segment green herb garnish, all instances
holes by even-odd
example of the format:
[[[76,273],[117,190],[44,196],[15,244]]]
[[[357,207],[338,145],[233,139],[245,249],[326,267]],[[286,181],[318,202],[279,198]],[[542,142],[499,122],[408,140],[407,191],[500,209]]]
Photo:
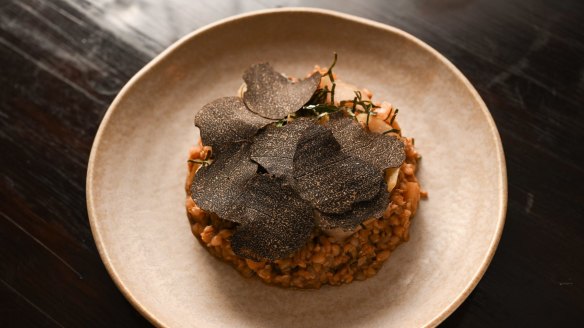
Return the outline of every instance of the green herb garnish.
[[[367,114],[366,125],[368,128],[369,124],[370,116],[372,115],[374,116],[378,114],[373,110],[381,107],[374,104],[369,100],[364,100],[362,99],[362,95],[360,91],[355,91],[355,93],[356,97],[354,98],[353,109],[352,107],[353,112],[357,111],[366,113]],[[363,108],[363,110],[358,110],[356,106],[360,104]]]
[[[294,118],[304,116],[314,116],[318,118],[324,117],[332,113],[343,110],[345,113],[358,122],[357,115],[364,112],[367,116],[365,125],[368,129],[371,116],[377,116],[376,108],[381,108],[370,100],[364,99],[360,90],[354,90],[355,96],[352,100],[341,100],[338,106],[335,103],[335,92],[336,84],[333,73],[333,69],[337,62],[338,56],[335,51],[333,62],[323,75],[328,77],[331,82],[331,87],[329,91],[328,85],[316,90],[308,103],[290,117]],[[385,120],[391,118],[390,126],[392,124],[398,111],[396,108],[395,113],[392,109]],[[277,122],[275,126],[280,127],[285,125],[285,119]],[[390,130],[385,133],[395,132],[400,130]],[[330,93],[330,102],[326,99]]]

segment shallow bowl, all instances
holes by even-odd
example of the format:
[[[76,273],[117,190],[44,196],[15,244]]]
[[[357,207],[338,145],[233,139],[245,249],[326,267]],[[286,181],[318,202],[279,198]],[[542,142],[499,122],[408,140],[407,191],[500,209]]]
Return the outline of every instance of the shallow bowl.
[[[437,325],[458,307],[476,285],[488,266],[501,235],[506,209],[507,190],[504,157],[497,129],[483,101],[467,79],[445,58],[426,44],[401,30],[365,19],[329,11],[312,9],[280,9],[256,12],[226,19],[196,31],[176,42],[135,75],[114,100],[101,124],[92,149],[87,178],[87,204],[93,234],[101,256],[114,281],[133,305],[155,325],[169,327],[420,327]],[[429,199],[422,202],[410,230],[411,240],[399,247],[376,276],[365,281],[308,291],[288,290],[265,285],[256,279],[245,279],[230,266],[211,257],[192,236],[184,208],[185,196],[184,189],[188,151],[198,138],[193,122],[194,113],[211,100],[236,93],[241,83],[242,72],[253,63],[268,61],[278,70],[292,76],[303,76],[316,64],[329,66],[334,50],[340,55],[335,71],[343,80],[372,90],[375,100],[388,100],[400,108],[399,121],[404,135],[415,137],[417,149],[423,156],[419,177],[423,188],[429,192]]]

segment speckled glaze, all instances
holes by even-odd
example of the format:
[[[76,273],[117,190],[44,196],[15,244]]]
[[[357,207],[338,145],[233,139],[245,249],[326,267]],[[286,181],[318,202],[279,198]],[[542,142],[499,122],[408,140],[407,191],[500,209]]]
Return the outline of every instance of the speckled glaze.
[[[398,29],[356,17],[324,10],[290,8],[256,12],[224,20],[194,32],[177,42],[141,70],[123,89],[111,105],[96,136],[90,159],[87,180],[87,205],[93,233],[102,258],[113,279],[131,303],[155,325],[167,327],[435,327],[466,298],[486,270],[501,235],[506,210],[507,188],[504,155],[497,130],[484,103],[465,77],[449,62],[426,44]],[[213,258],[199,245],[191,234],[184,208],[184,181],[188,151],[198,138],[193,123],[193,114],[203,105],[221,96],[235,95],[242,81],[240,76],[250,64],[268,61],[278,70],[290,75],[303,76],[316,64],[329,65],[334,50],[340,56],[335,71],[342,79],[373,91],[375,100],[388,100],[400,108],[399,121],[405,135],[415,137],[417,150],[424,156],[418,176],[430,199],[422,202],[412,224],[410,241],[399,247],[378,275],[363,282],[308,291],[287,290],[268,286],[256,280],[243,278],[231,267]]]

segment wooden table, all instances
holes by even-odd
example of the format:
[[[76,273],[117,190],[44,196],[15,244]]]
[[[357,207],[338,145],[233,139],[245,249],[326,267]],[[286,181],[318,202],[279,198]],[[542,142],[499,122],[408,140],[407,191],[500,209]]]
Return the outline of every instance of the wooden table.
[[[224,17],[257,9],[292,5],[315,6],[342,11],[396,26],[422,39],[450,59],[473,83],[491,111],[501,135],[506,156],[509,182],[509,205],[505,228],[495,259],[474,291],[459,309],[442,324],[446,327],[566,327],[584,324],[584,54],[584,6],[582,1],[431,0],[371,1],[343,3],[339,1],[294,1],[90,0],[2,0],[0,10],[0,327],[140,327],[149,325],[122,296],[106,272],[92,238],[85,205],[85,178],[90,148],[99,123],[112,99],[131,76],[163,49],[188,32]]]

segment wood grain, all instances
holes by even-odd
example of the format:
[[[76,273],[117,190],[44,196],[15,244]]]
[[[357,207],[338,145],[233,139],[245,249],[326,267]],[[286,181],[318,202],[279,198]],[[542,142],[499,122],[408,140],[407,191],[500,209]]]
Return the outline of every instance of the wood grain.
[[[494,116],[505,148],[509,182],[509,203],[507,220],[500,246],[488,271],[468,300],[442,325],[448,327],[537,326],[573,326],[584,321],[584,175],[582,148],[584,140],[584,4],[579,1],[436,0],[347,2],[329,1],[263,1],[111,0],[10,0],[0,3],[0,261],[0,325],[8,327],[138,327],[150,325],[125,300],[107,274],[94,245],[85,209],[85,176],[92,140],[108,105],[127,80],[161,50],[186,33],[224,17],[257,9],[285,6],[317,6],[361,16],[401,28],[431,45],[453,62],[474,84]]]

